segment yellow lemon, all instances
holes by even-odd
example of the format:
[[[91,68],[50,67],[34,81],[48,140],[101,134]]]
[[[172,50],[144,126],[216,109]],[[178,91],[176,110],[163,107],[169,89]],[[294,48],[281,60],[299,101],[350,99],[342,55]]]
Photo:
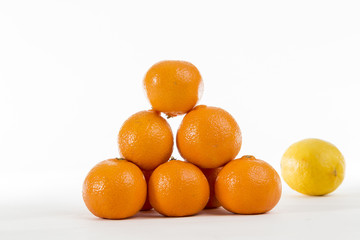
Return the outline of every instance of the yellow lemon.
[[[295,143],[288,148],[281,159],[281,174],[286,183],[293,189],[298,192],[308,195],[324,195],[333,192],[342,182],[344,178],[345,166],[344,158],[340,151],[331,143],[318,139],[306,139]]]

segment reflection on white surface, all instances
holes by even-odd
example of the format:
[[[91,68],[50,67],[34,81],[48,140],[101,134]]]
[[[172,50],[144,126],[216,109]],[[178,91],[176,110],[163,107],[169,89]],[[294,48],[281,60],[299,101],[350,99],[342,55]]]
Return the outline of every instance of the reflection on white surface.
[[[244,238],[264,239],[264,237],[272,239],[300,239],[309,238],[330,239],[349,236],[353,239],[359,238],[358,220],[360,216],[360,191],[354,188],[344,190],[325,197],[309,197],[294,193],[284,194],[278,206],[272,211],[266,214],[254,215],[238,215],[230,213],[223,209],[204,210],[196,216],[175,218],[164,217],[152,210],[139,213],[133,217],[125,220],[106,220],[94,217],[80,201],[64,202],[48,198],[38,202],[32,200],[27,202],[18,201],[1,205],[0,235],[2,239],[23,239],[33,235],[40,239],[64,239],[68,238],[87,239],[96,239],[100,238],[113,239],[125,238],[138,239],[170,239],[225,238],[237,239]]]

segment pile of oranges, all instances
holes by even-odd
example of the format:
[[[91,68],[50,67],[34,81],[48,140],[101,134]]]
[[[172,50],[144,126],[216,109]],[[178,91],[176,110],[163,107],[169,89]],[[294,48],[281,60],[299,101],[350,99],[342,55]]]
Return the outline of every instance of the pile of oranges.
[[[278,203],[281,195],[281,183],[279,175],[269,164],[252,156],[248,155],[235,159],[241,149],[242,137],[240,129],[234,118],[226,111],[220,108],[201,105],[195,107],[201,96],[203,89],[203,83],[202,78],[197,68],[189,62],[181,61],[162,61],[152,66],[147,72],[143,82],[147,96],[152,106],[151,110],[138,112],[128,118],[123,124],[118,135],[119,151],[122,157],[103,161],[96,165],[88,174],[83,185],[83,199],[88,209],[96,216],[108,219],[122,219],[132,216],[141,210],[149,210],[153,208],[163,216],[187,216],[196,214],[205,208],[216,208],[221,206],[234,213],[243,214],[256,214],[268,212]],[[170,117],[186,114],[181,123],[176,135],[176,145],[185,162],[171,158],[174,142],[173,134],[169,124],[159,113],[163,113]]]

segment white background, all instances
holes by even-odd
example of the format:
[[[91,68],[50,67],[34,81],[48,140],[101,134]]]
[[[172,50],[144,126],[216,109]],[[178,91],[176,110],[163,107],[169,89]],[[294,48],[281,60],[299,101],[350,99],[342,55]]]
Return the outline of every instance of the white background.
[[[133,237],[176,238],[192,237],[217,238],[260,237],[277,238],[332,237],[359,238],[360,198],[360,126],[359,104],[360,100],[360,1],[122,1],[4,1],[0,3],[0,239],[42,238],[47,239],[88,239]],[[117,133],[123,121],[135,112],[150,108],[142,88],[142,78],[152,64],[165,59],[187,60],[197,66],[203,76],[205,88],[200,104],[221,107],[230,112],[238,122],[243,134],[243,145],[239,155],[251,154],[268,162],[278,170],[281,156],[287,147],[294,142],[309,137],[320,138],[334,143],[345,156],[347,165],[345,181],[336,192],[326,197],[306,197],[294,192],[283,183],[283,196],[278,206],[269,214],[254,216],[229,215],[222,209],[204,212],[196,217],[180,218],[161,218],[155,213],[141,213],[137,217],[120,221],[105,221],[93,217],[83,204],[81,196],[82,182],[88,172],[97,162],[118,156],[117,145]],[[182,117],[169,120],[175,134]],[[173,155],[180,158],[176,148]]]

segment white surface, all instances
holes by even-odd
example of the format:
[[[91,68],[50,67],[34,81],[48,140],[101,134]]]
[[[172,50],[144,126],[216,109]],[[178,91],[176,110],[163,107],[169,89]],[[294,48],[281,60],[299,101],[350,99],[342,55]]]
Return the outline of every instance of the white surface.
[[[184,1],[173,3],[162,1],[5,1],[0,2],[0,239],[48,238],[120,238],[124,236],[181,238],[202,236],[208,238],[245,236],[249,238],[262,237],[292,239],[297,236],[318,238],[323,234],[329,237],[359,238],[360,140],[360,70],[360,1]],[[86,174],[98,161],[118,156],[116,140],[117,133],[123,121],[136,111],[151,108],[142,91],[142,77],[152,64],[163,59],[181,59],[190,61],[198,67],[204,79],[204,93],[200,103],[224,108],[236,118],[243,132],[243,145],[239,155],[251,154],[270,163],[278,170],[281,156],[290,144],[304,138],[315,137],[327,140],[335,144],[345,156],[347,165],[345,181],[339,190],[329,197],[309,198],[296,194],[284,185],[284,196],[276,209],[268,215],[242,216],[228,215],[218,210],[194,217],[176,219],[139,217],[121,221],[104,221],[93,218],[83,205],[81,198],[81,185]],[[169,119],[175,133],[181,117]],[[174,157],[180,157],[175,148]]]
[[[58,200],[44,203],[39,202],[30,204],[24,203],[8,203],[1,206],[1,239],[21,239],[35,237],[39,239],[360,239],[359,223],[360,211],[360,191],[352,189],[340,190],[335,194],[323,197],[309,197],[298,194],[285,194],[276,208],[267,214],[257,215],[238,215],[232,214],[223,209],[206,210],[195,216],[180,218],[170,218],[161,216],[154,211],[141,212],[129,219],[121,220],[104,220],[92,216],[81,202],[80,197],[74,202],[62,202]]]

